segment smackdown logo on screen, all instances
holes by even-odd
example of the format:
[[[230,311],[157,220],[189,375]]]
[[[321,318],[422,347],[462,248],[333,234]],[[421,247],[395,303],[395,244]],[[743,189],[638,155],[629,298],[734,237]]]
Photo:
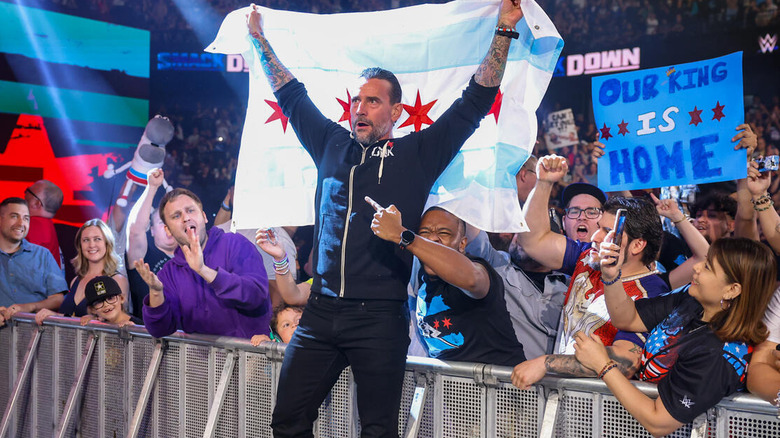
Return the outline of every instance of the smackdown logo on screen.
[[[565,56],[561,56],[558,60],[553,76],[555,77],[566,76],[577,76],[619,72],[640,69],[640,47],[633,47],[614,50],[591,52],[583,54],[573,54]]]
[[[193,52],[157,52],[157,71],[198,71],[205,72],[209,71],[218,72],[249,72],[248,65],[245,64],[243,56],[239,54],[232,54],[228,55],[211,53]]]

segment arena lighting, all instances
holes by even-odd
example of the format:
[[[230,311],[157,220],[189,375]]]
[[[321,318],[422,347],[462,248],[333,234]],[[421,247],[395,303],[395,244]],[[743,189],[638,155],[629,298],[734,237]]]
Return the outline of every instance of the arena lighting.
[[[46,35],[56,38],[57,34],[54,30],[47,22],[39,23],[34,27],[31,23],[23,0],[15,0],[14,3],[19,9],[19,15],[22,19],[25,33],[24,37],[29,41],[38,59],[46,59],[45,54],[39,43],[36,33],[43,27],[47,30]],[[50,67],[47,63],[42,62],[38,64],[46,85],[55,84],[55,80]],[[68,143],[75,144],[76,138],[71,120],[63,119],[63,125]],[[60,94],[56,92],[52,94],[52,101],[58,113],[63,114],[67,113]],[[37,110],[38,106],[31,92],[27,99],[32,100],[33,108]],[[11,68],[13,71],[13,64]]]
[[[172,0],[173,3],[190,26],[194,33],[201,47],[205,48],[213,41],[225,17],[211,7],[209,0]],[[246,89],[239,89],[239,85],[228,81],[228,85],[236,96],[241,96],[246,93]],[[222,71],[223,76],[228,72]]]
[[[216,35],[220,25],[225,17],[216,11],[210,6],[210,2],[206,0],[171,0],[179,11],[181,15],[187,22],[194,33],[200,45],[205,48],[213,40]]]

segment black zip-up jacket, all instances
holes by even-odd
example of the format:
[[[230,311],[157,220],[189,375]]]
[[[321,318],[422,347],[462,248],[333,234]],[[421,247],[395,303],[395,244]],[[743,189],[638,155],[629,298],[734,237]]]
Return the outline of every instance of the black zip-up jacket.
[[[412,257],[395,243],[384,241],[372,233],[370,226],[375,210],[363,200],[368,195],[384,207],[394,203],[401,213],[405,228],[416,231],[431,187],[490,109],[499,87],[488,88],[479,85],[472,79],[465,91],[437,121],[427,128],[396,139],[384,140],[365,147],[353,139],[349,130],[323,116],[309,98],[302,83],[294,79],[275,93],[283,112],[293,127],[301,143],[311,156],[318,170],[318,178],[315,201],[316,212],[313,261],[314,271],[312,292],[354,299],[407,300],[406,286],[410,278]]]

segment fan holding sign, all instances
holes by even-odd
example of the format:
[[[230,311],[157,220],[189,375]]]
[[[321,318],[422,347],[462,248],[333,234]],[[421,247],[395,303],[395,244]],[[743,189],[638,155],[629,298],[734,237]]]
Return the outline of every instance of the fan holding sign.
[[[686,184],[697,184],[745,178],[747,165],[745,153],[735,151],[731,143],[734,127],[743,123],[744,117],[742,90],[742,54],[740,52],[718,58],[679,65],[597,77],[592,79],[592,94],[594,114],[606,154],[600,161],[598,180],[600,189],[607,191],[628,190]]]

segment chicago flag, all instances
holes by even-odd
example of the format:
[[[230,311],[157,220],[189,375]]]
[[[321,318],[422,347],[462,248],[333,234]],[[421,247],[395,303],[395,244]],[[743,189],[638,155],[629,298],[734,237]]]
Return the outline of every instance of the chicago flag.
[[[325,115],[349,129],[349,89],[364,68],[378,66],[394,72],[402,85],[404,110],[394,129],[395,138],[422,129],[435,121],[461,93],[483,59],[492,40],[497,22],[499,1],[459,0],[439,5],[423,5],[377,12],[322,15],[290,12],[260,8],[264,33],[280,60],[306,87],[312,100]],[[535,142],[537,131],[535,112],[545,92],[564,43],[550,20],[533,0],[521,0],[524,17],[516,26],[521,38],[512,41],[505,74],[493,108],[431,190],[427,206],[439,205],[480,229],[497,232],[518,232],[526,229],[521,217],[514,176],[529,155]],[[243,55],[250,68],[249,100],[242,138],[236,182],[234,220],[237,229],[310,224],[314,222],[314,195],[316,187],[316,169],[279,109],[248,35],[246,20],[250,8],[243,8],[232,12],[226,17],[214,42],[206,48],[208,52]]]

